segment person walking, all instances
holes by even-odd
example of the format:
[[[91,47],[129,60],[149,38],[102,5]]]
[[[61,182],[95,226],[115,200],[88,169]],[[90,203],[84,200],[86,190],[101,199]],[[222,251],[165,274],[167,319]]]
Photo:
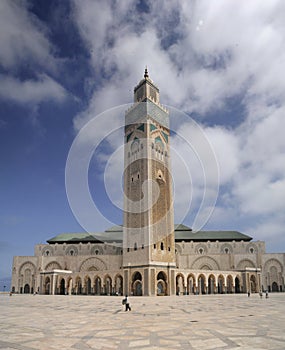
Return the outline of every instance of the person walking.
[[[129,311],[127,310],[131,311],[131,309],[128,295],[126,295],[125,298],[125,311]]]

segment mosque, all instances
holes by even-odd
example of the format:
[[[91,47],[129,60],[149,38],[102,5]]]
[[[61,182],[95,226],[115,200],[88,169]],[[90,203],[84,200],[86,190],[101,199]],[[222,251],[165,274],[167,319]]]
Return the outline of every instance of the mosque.
[[[264,241],[252,241],[251,237],[237,231],[201,231],[195,232],[183,224],[174,225],[171,176],[169,112],[160,104],[159,89],[150,78],[146,69],[143,78],[134,89],[134,103],[125,115],[124,174],[124,217],[122,226],[114,226],[99,234],[81,233],[63,233],[47,240],[47,244],[35,245],[34,256],[15,256],[13,260],[11,291],[17,293],[61,294],[84,295],[117,295],[152,296],[259,292],[267,290],[271,292],[284,292],[285,253],[266,253]]]

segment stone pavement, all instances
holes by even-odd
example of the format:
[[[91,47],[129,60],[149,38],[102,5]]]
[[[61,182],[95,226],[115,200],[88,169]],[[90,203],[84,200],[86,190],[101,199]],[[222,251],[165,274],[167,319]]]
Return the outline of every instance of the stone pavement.
[[[10,297],[6,294],[0,294],[0,349],[10,350],[14,349],[27,350],[76,349],[80,350],[101,349],[237,349],[285,349],[285,293],[271,293],[268,299],[260,299],[258,294],[253,294],[248,298],[246,294],[234,295],[218,295],[163,297],[130,297],[132,312],[125,312],[121,303],[122,297],[88,296],[70,296],[14,295]]]

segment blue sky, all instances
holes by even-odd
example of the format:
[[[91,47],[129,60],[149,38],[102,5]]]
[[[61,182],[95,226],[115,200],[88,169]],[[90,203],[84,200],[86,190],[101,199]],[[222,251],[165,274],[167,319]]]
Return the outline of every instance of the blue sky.
[[[189,201],[189,193],[184,189],[193,186],[191,210],[184,218],[184,223],[193,226],[197,214],[208,219],[211,206],[216,207],[203,229],[229,229],[238,230],[267,243],[267,251],[278,252],[285,251],[284,227],[285,161],[284,115],[285,107],[285,83],[284,79],[285,47],[284,2],[280,1],[174,1],[140,1],[136,0],[116,1],[12,1],[1,0],[0,5],[0,140],[1,144],[0,219],[0,281],[10,276],[13,255],[33,255],[33,246],[63,232],[79,232],[83,231],[81,219],[74,216],[69,204],[65,186],[66,161],[75,137],[90,120],[104,112],[95,122],[96,128],[85,129],[84,142],[89,145],[103,137],[104,141],[92,156],[88,176],[93,199],[110,223],[122,223],[121,211],[113,205],[120,205],[121,197],[122,133],[117,125],[116,112],[122,119],[125,104],[132,102],[134,87],[143,76],[144,68],[148,66],[150,76],[161,90],[161,103],[179,109],[179,122],[174,131],[187,139],[193,147],[197,136],[193,130],[193,120],[199,123],[204,136],[212,144],[219,171],[219,192],[216,194],[216,175],[206,154],[201,156],[206,171],[209,200],[199,213],[205,183],[201,183],[201,171],[189,149],[174,136],[172,142],[177,154],[173,158],[176,193],[175,211],[177,219]],[[97,220],[93,231],[100,231],[109,226],[105,220]],[[191,178],[192,184],[183,175],[182,162]]]

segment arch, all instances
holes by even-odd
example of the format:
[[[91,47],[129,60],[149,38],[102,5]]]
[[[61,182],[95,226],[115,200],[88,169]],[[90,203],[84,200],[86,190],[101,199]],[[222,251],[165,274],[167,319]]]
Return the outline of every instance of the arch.
[[[47,276],[44,281],[44,294],[48,295],[51,294],[51,282],[50,277]]]
[[[24,286],[24,294],[29,294],[31,292],[30,287],[30,286],[27,282]]]
[[[203,266],[207,266],[209,270],[220,270],[219,265],[216,260],[211,257],[205,256],[200,256],[202,257],[198,257],[193,263],[191,267],[191,269],[197,270],[201,270]]]
[[[73,256],[77,256],[78,254],[78,248],[74,245],[69,245],[65,251],[65,254],[68,255]]]
[[[157,280],[162,280],[166,282],[167,280],[167,276],[165,272],[161,271],[157,274]]]
[[[224,254],[229,254],[233,253],[233,249],[231,244],[229,243],[226,243],[222,244],[220,248],[220,252]]]
[[[224,276],[220,274],[218,277],[218,292],[219,294],[223,294],[225,291],[225,280]]]
[[[193,274],[189,274],[187,277],[187,294],[194,294],[195,292],[196,284],[195,280],[195,276]]]
[[[236,276],[235,279],[235,293],[241,293],[242,289],[241,291],[241,280],[240,276]]]
[[[132,290],[134,295],[142,295],[142,276],[140,272],[139,271],[135,271],[132,276],[132,281],[131,290]]]
[[[198,279],[198,293],[201,294],[206,294],[206,276],[203,274],[199,274]]]
[[[44,269],[46,271],[52,271],[56,269],[62,270],[62,266],[56,261],[51,261],[53,262],[48,263]]]
[[[183,254],[182,253],[182,249],[181,245],[176,243],[175,246],[175,253],[179,255]]]
[[[256,254],[258,252],[258,248],[257,248],[256,244],[255,244],[251,242],[251,243],[248,244],[246,248],[246,252],[249,254]]]
[[[257,283],[255,275],[251,275],[250,278],[250,292],[254,293],[257,292],[258,292],[257,287]]]
[[[137,271],[133,273],[132,277],[132,281],[135,282],[137,280],[142,281],[142,276],[140,272]]]
[[[101,295],[102,291],[102,287],[101,278],[98,276],[96,276],[94,283],[94,291],[95,295]]]
[[[114,291],[116,295],[122,295],[123,293],[123,277],[119,274],[117,274],[114,279]]]
[[[208,278],[208,294],[215,294],[216,292],[216,279],[214,275],[212,274],[210,274]]]
[[[199,245],[198,243],[195,249],[195,253],[198,254],[207,254],[208,250],[207,245],[203,243],[200,243]]]
[[[91,295],[92,293],[92,287],[91,278],[87,275],[86,277],[85,275],[84,284],[85,294],[87,295]]]
[[[26,262],[25,262],[20,266],[19,270],[19,274],[22,275],[23,275],[25,270],[27,269],[31,271],[34,275],[36,271],[36,267],[32,262],[28,261]]]
[[[179,272],[176,276],[176,293],[177,295],[184,294],[184,284],[185,286],[184,279],[184,275],[180,273]]]
[[[158,296],[162,296],[167,295],[167,284],[164,280],[160,279],[157,282],[157,294]]]
[[[49,246],[47,246],[43,248],[42,251],[42,256],[53,256],[54,254],[53,247]]]
[[[142,282],[140,280],[136,280],[133,284],[133,295],[136,296],[142,296]]]
[[[237,269],[240,270],[245,270],[247,266],[248,267],[256,267],[253,261],[249,259],[244,259],[240,261],[237,265]]]
[[[60,295],[65,295],[65,279],[63,278],[61,278],[60,283]]]
[[[226,292],[229,293],[233,293],[233,285],[234,287],[233,279],[232,275],[228,275],[226,281],[227,281],[226,285],[227,285],[226,289],[227,288]]]
[[[279,291],[278,284],[275,282],[272,283],[272,287],[271,291],[274,292],[278,292]]]
[[[73,287],[73,281],[72,277],[69,277],[67,280],[67,289],[66,287],[67,291],[68,296],[69,295],[74,294]]]
[[[107,270],[107,266],[106,266],[105,262],[100,259],[95,257],[91,257],[91,258],[86,259],[81,265],[79,269],[80,272],[87,271],[100,271]]]
[[[270,272],[270,267],[274,266],[275,267],[277,268],[277,271],[283,273],[283,268],[282,263],[278,260],[273,258],[268,260],[267,260],[264,265],[264,272],[266,273]]]
[[[91,249],[91,255],[103,255],[104,253],[102,245],[96,244],[98,245],[94,245]]]
[[[77,295],[81,295],[82,293],[82,282],[81,277],[77,276],[75,282],[75,292]]]
[[[104,279],[104,294],[109,295],[113,294],[112,293],[112,280],[110,276],[108,275],[106,275]]]

